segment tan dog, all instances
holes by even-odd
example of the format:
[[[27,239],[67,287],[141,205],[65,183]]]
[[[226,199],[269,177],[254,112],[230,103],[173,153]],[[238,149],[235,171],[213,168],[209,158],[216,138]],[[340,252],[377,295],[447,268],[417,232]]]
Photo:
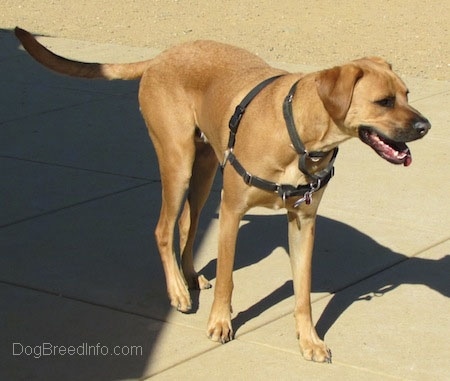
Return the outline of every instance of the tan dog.
[[[331,69],[309,74],[292,74],[271,67],[256,56],[238,48],[210,41],[198,41],[173,48],[148,61],[128,64],[108,64],[82,63],[59,57],[42,46],[26,31],[16,28],[16,34],[27,51],[40,63],[60,73],[86,78],[131,79],[142,78],[139,93],[140,106],[158,157],[162,184],[162,207],[155,234],[165,273],[169,297],[172,305],[185,313],[192,307],[188,288],[210,288],[209,282],[194,271],[192,250],[200,212],[207,198],[219,162],[223,167],[223,187],[220,211],[220,230],[215,295],[206,333],[212,340],[226,342],[232,339],[231,314],[232,276],[236,241],[240,220],[249,209],[256,206],[286,208],[288,217],[289,245],[294,287],[296,328],[303,356],[307,359],[322,362],[331,362],[331,353],[315,331],[311,316],[310,296],[311,284],[311,263],[317,209],[327,182],[332,177],[332,162],[339,144],[352,137],[358,137],[391,163],[409,165],[412,157],[405,143],[423,137],[430,128],[429,121],[408,104],[406,86],[386,62],[378,58],[364,58]],[[181,246],[181,273],[174,253],[173,242],[176,219],[182,209],[179,225]],[[240,108],[234,109],[256,85],[273,76],[280,76],[258,88]],[[233,116],[230,125],[236,132],[230,135],[229,120]]]

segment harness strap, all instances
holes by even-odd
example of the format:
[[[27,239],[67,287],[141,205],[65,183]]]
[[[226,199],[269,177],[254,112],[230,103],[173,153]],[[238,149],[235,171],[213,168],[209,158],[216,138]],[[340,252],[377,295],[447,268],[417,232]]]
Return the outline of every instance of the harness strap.
[[[299,202],[305,201],[309,203],[312,193],[318,190],[327,184],[334,174],[334,171],[330,171],[324,178],[315,184],[310,184],[295,186],[288,184],[280,184],[266,180],[256,176],[254,176],[248,172],[244,168],[237,159],[233,152],[229,152],[228,161],[236,171],[243,179],[246,184],[250,186],[254,186],[260,189],[278,194],[283,200],[284,200],[290,197],[303,197]]]
[[[334,162],[338,152],[338,147],[334,148],[332,157],[326,168],[316,173],[311,173],[307,170],[306,163],[306,158],[321,158],[326,156],[330,152],[324,152],[318,151],[308,152],[301,140],[297,132],[293,115],[292,106],[292,101],[298,84],[300,80],[294,83],[285,99],[283,103],[283,113],[289,135],[294,148],[300,156],[298,166],[301,172],[310,177],[316,180],[323,179],[331,172],[333,171],[334,166]]]
[[[293,116],[292,107],[292,102],[299,80],[294,83],[285,99],[283,103],[283,113],[289,135],[294,148],[299,155],[303,155],[307,152],[296,130]],[[318,152],[322,156],[324,156],[322,152]]]
[[[337,146],[334,150],[330,161],[325,169],[313,174],[308,171],[306,167],[306,158],[322,158],[329,154],[329,152],[308,152],[305,148],[298,134],[296,129],[292,111],[292,101],[299,81],[295,82],[284,101],[283,106],[283,113],[290,138],[296,152],[300,155],[299,162],[299,169],[314,181],[304,185],[295,186],[288,184],[280,184],[266,180],[251,174],[240,164],[233,152],[237,130],[243,115],[247,107],[259,92],[282,75],[278,75],[267,79],[260,83],[248,93],[237,107],[229,122],[230,134],[228,144],[223,163],[221,165],[222,171],[228,161],[236,171],[243,179],[247,185],[254,186],[260,189],[278,194],[284,200],[290,197],[300,197],[294,204],[294,208],[303,202],[309,204],[312,198],[312,194],[327,184],[334,174],[334,163],[338,150]]]
[[[237,130],[243,115],[247,107],[254,98],[260,91],[282,75],[277,75],[269,78],[260,83],[250,91],[236,108],[234,113],[231,118],[229,122],[230,134],[228,144],[228,149],[232,149],[234,147]]]

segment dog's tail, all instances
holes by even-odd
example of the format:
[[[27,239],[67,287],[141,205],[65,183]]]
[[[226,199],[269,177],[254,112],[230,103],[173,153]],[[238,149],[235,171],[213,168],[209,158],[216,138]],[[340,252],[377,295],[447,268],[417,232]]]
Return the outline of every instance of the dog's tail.
[[[150,64],[150,60],[133,63],[119,64],[86,63],[72,60],[59,56],[49,50],[37,41],[33,35],[17,26],[14,33],[20,41],[27,52],[37,61],[48,68],[62,74],[77,77],[89,78],[118,79],[126,80],[139,79]]]

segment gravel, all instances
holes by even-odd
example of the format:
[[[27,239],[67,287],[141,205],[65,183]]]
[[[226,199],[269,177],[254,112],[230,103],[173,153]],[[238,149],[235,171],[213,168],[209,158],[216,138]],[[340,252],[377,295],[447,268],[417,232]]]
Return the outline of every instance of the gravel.
[[[210,0],[135,0],[120,1],[112,0],[2,0],[2,10],[0,16],[0,29],[11,29],[17,25],[38,34],[104,43],[163,49],[181,42],[198,39],[212,39],[244,47],[270,61],[325,66],[333,66],[359,57],[374,55],[381,56],[392,63],[398,74],[431,79],[450,80],[450,2],[446,0],[356,0],[352,1],[334,0],[307,1],[297,0],[260,1]]]

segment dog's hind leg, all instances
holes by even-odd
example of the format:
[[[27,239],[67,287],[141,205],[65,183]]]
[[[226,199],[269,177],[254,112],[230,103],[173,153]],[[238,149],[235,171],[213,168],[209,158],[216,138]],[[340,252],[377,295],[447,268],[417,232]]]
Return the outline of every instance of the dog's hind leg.
[[[191,301],[189,292],[187,288],[186,282],[180,271],[174,248],[174,231],[177,218],[189,184],[191,167],[192,164],[185,161],[174,163],[174,157],[173,152],[166,152],[170,158],[166,158],[160,162],[160,166],[162,189],[162,201],[160,215],[155,231],[155,236],[165,274],[168,294],[170,299],[171,305],[183,312],[188,312],[191,308]],[[183,152],[185,160],[188,154]]]
[[[141,93],[142,99],[140,99],[141,111],[148,127],[149,133],[157,154],[160,172],[162,191],[161,207],[160,216],[155,231],[155,237],[165,274],[168,295],[172,306],[183,312],[188,312],[191,308],[191,300],[186,281],[181,273],[174,247],[174,233],[176,222],[181,210],[183,202],[190,183],[196,150],[195,143],[195,121],[188,107],[183,108],[183,102],[178,102],[178,108],[168,113],[167,97],[150,96],[149,92],[143,92],[141,84]]]
[[[197,141],[196,144],[196,151],[189,188],[183,211],[179,220],[181,262],[184,276],[190,289],[206,289],[211,287],[210,283],[203,275],[199,275],[194,269],[193,260],[193,251],[195,236],[197,231],[200,214],[203,207],[208,197],[218,165],[218,162],[212,147],[207,143]]]

